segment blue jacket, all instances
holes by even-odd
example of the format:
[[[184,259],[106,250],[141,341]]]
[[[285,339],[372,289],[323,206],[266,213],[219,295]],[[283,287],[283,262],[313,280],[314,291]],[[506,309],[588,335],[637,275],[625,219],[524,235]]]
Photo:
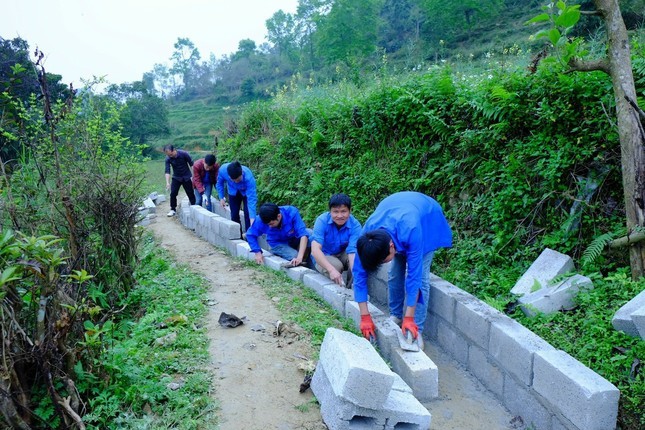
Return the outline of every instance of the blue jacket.
[[[390,235],[397,252],[405,255],[407,259],[406,298],[406,306],[415,306],[421,286],[424,255],[439,248],[452,246],[452,232],[440,205],[432,198],[417,192],[400,192],[391,195],[382,200],[363,226],[362,233],[378,229],[385,229]],[[355,259],[353,275],[354,279],[355,300],[360,303],[367,301],[368,291],[367,284],[368,272],[361,266],[360,257]]]
[[[242,176],[242,181],[235,183],[230,177],[227,170],[229,163],[224,163],[219,169],[216,186],[220,200],[225,197],[225,183],[227,186],[229,195],[235,195],[240,194],[247,197],[248,208],[249,214],[249,218],[256,218],[257,194],[255,179],[250,169],[246,166],[242,166],[243,173]]]
[[[321,244],[323,254],[328,255],[335,255],[344,251],[349,254],[356,253],[356,243],[361,232],[361,224],[352,214],[345,224],[340,229],[336,227],[331,216],[330,212],[325,212],[316,219],[311,240]]]
[[[268,244],[272,247],[281,244],[288,244],[289,240],[293,238],[299,239],[303,236],[309,237],[306,227],[299,213],[298,209],[293,206],[279,206],[282,217],[281,224],[277,227],[273,228],[263,222],[259,216],[256,217],[254,222],[250,228],[246,231],[246,237],[252,252],[256,253],[263,251],[258,243],[258,237],[266,233]]]

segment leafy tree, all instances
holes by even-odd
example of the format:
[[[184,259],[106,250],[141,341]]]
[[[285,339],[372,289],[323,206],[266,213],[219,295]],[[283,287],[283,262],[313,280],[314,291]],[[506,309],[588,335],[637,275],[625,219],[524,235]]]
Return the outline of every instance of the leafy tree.
[[[419,5],[422,9],[428,18],[424,27],[424,33],[431,41],[446,40],[450,40],[463,31],[470,31],[473,26],[478,20],[489,19],[498,15],[504,6],[504,0],[466,0],[455,2],[448,2],[441,0],[419,0]]]
[[[530,23],[551,22],[551,27],[538,33],[537,37],[544,37],[555,47],[561,61],[573,71],[600,71],[609,75],[612,81],[616,111],[617,127],[621,145],[622,173],[625,207],[627,219],[628,236],[645,228],[645,133],[643,129],[645,114],[638,106],[631,61],[629,38],[617,0],[593,0],[597,13],[602,17],[607,35],[607,56],[596,59],[583,59],[586,53],[582,48],[583,41],[579,39],[569,39],[568,34],[581,18],[580,5],[567,5],[563,0],[544,6],[545,12],[529,21]],[[645,243],[642,239],[630,244],[630,261],[633,278],[642,277],[645,273]]]
[[[379,35],[379,46],[385,48],[386,52],[394,52],[400,50],[404,45],[418,42],[420,37],[420,30],[421,24],[426,18],[415,0],[385,0],[380,14],[383,24],[382,28]]]
[[[283,11],[279,10],[270,18],[266,21],[267,35],[269,42],[273,43],[277,50],[279,55],[286,57],[293,61],[297,58],[296,45],[298,38],[296,31],[296,22],[294,16]]]
[[[180,37],[174,45],[174,51],[171,57],[173,64],[170,70],[170,72],[181,76],[185,92],[189,92],[194,89],[195,83],[195,73],[199,61],[201,57],[198,50],[190,39]]]

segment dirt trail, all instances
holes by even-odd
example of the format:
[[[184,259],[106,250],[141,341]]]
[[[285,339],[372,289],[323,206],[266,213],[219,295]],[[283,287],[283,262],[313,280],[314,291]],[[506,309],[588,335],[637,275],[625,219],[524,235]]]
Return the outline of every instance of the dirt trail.
[[[298,388],[305,374],[298,368],[314,355],[311,347],[296,336],[273,337],[273,324],[282,317],[271,299],[267,297],[256,281],[264,273],[246,267],[211,245],[195,236],[193,232],[183,227],[177,218],[166,217],[169,207],[167,201],[158,207],[156,221],[149,226],[163,247],[171,252],[178,262],[186,264],[209,280],[211,287],[209,294],[210,308],[207,325],[209,330],[211,361],[216,378],[214,395],[219,403],[220,429],[225,430],[263,430],[267,429],[286,430],[318,430],[326,429],[310,389],[300,395]],[[441,351],[426,341],[426,352],[439,367],[440,398],[425,405],[432,414],[432,429],[453,430],[507,430],[520,428],[511,424],[513,418],[481,384]],[[232,313],[241,318],[246,317],[243,325],[234,329],[221,327],[218,322],[221,312]]]

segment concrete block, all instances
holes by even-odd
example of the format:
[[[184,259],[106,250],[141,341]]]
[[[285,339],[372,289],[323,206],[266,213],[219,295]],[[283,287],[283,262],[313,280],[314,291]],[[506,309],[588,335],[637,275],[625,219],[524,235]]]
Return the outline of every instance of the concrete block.
[[[559,412],[567,419],[580,429],[591,430],[615,429],[618,409],[619,390],[608,381],[585,366],[563,351],[555,350],[535,352],[533,387],[549,404],[551,408]]]
[[[575,304],[574,299],[580,289],[593,289],[593,284],[590,278],[577,274],[554,285],[545,287],[535,292],[526,294],[518,299],[520,306],[525,315],[529,316],[533,316],[538,312],[548,314],[560,311],[562,309],[572,308]]]
[[[330,279],[319,273],[315,272],[313,273],[308,273],[303,276],[303,282],[305,286],[311,289],[323,299],[323,286],[333,283]]]
[[[439,320],[437,340],[441,347],[460,363],[466,365],[468,362],[468,347],[469,345],[467,340],[461,333],[454,330],[454,326]]]
[[[154,202],[151,198],[147,198],[143,200],[143,205],[148,211],[148,213],[156,213],[156,206]]]
[[[429,429],[431,424],[431,416],[427,409],[409,392],[396,389],[391,390],[383,406],[377,409],[373,409],[361,407],[334,395],[329,379],[326,374],[324,366],[319,366],[316,370],[312,379],[311,388],[321,405],[321,412],[323,420],[330,430],[379,429],[385,429],[392,430],[396,429],[423,430]]]
[[[345,331],[328,327],[321,346],[319,363],[323,366],[333,390],[336,395],[358,406],[373,409],[381,408],[385,403],[394,382],[394,375],[372,346],[366,339]]]
[[[554,349],[551,345],[516,321],[510,318],[503,318],[490,324],[490,340],[488,350],[490,355],[499,365],[525,385],[530,386],[532,382],[533,374],[533,356],[536,351]]]
[[[240,239],[241,237],[240,225],[237,223],[222,217],[218,216],[219,231],[219,235],[226,239]]]
[[[368,275],[368,293],[370,301],[378,305],[388,305],[388,272],[391,265],[391,261],[380,266],[378,270]]]
[[[237,246],[237,257],[243,258],[251,260],[255,260],[255,254],[251,252],[250,247],[248,243],[243,241],[242,243],[238,243]]]
[[[487,352],[483,349],[472,344],[469,349],[468,360],[468,368],[486,388],[494,394],[500,399],[502,398],[504,385],[504,373],[502,369],[494,363],[489,360]]]
[[[296,266],[298,267],[287,268],[289,269],[283,268],[283,269],[286,273],[288,277],[296,281],[302,281],[304,275],[307,274],[314,273],[316,272],[312,270],[302,266]]]
[[[267,253],[263,252],[264,262],[265,266],[266,266],[276,271],[281,271],[283,263],[284,265],[288,261],[284,259],[275,255],[267,255]]]
[[[393,321],[386,317],[382,318],[376,319],[373,318],[376,328],[376,339],[379,350],[382,356],[386,361],[391,362],[392,360],[392,351],[397,348],[400,348],[398,338],[395,331],[401,329]],[[347,303],[357,303],[352,301]]]
[[[391,350],[391,364],[394,371],[409,385],[413,392],[415,398],[422,402],[427,402],[437,398],[439,390],[439,374],[438,367],[423,351],[415,352],[404,351],[398,346]]]
[[[345,305],[347,301],[353,299],[353,294],[352,290],[339,286],[336,283],[326,284],[322,286],[323,294],[323,298],[331,307],[337,311],[342,315],[346,314],[345,313]]]
[[[640,335],[641,339],[645,339],[645,305],[633,312],[631,315],[632,320]]]
[[[488,349],[490,326],[491,321],[503,319],[506,316],[480,300],[469,294],[460,294],[456,296],[455,319],[455,327],[466,337],[470,339],[477,345],[484,349]]]
[[[237,248],[239,244],[244,243],[246,242],[238,238],[238,240],[228,240],[227,239],[225,248],[232,256],[237,257]]]
[[[430,282],[431,282],[429,306],[429,310],[430,312],[439,316],[449,323],[454,324],[455,297],[458,293],[463,291],[447,281],[433,275]]]
[[[575,270],[575,266],[573,260],[568,256],[551,249],[546,248],[531,265],[527,271],[523,274],[511,290],[511,293],[521,296],[545,287],[551,280],[558,276]]]
[[[636,337],[640,335],[638,330],[631,317],[632,313],[638,310],[645,305],[645,290],[644,290],[624,305],[617,311],[612,319],[612,325],[616,330],[621,331],[631,336]]]
[[[527,428],[540,429],[549,429],[552,415],[547,408],[543,405],[539,395],[522,383],[518,383],[513,377],[507,375],[504,380],[504,386],[503,403],[512,416],[520,416]]]
[[[164,194],[160,194],[152,201],[154,201],[156,205],[158,205],[166,201],[167,200],[165,195]]]

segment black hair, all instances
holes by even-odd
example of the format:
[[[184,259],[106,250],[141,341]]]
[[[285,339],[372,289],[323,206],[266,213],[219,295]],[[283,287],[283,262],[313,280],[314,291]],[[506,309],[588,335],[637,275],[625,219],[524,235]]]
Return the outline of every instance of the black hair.
[[[242,176],[243,172],[242,167],[239,161],[235,161],[228,164],[227,169],[227,173],[229,174],[230,178],[234,180]]]
[[[205,156],[204,160],[205,164],[209,166],[213,166],[216,162],[216,158],[213,154],[209,154]]]
[[[342,205],[347,206],[347,208],[351,210],[351,198],[347,195],[343,193],[339,193],[332,195],[329,201],[329,209],[335,207],[344,206]]]
[[[170,144],[165,144],[163,148],[163,152],[170,151],[174,151],[175,149],[174,145]]]
[[[380,266],[389,254],[391,238],[389,233],[383,229],[377,229],[362,234],[357,241],[357,252],[361,263],[366,271],[374,271]]]
[[[278,219],[278,214],[280,214],[279,208],[276,204],[272,203],[264,203],[259,210],[259,215],[261,220],[266,224],[270,222]]]

